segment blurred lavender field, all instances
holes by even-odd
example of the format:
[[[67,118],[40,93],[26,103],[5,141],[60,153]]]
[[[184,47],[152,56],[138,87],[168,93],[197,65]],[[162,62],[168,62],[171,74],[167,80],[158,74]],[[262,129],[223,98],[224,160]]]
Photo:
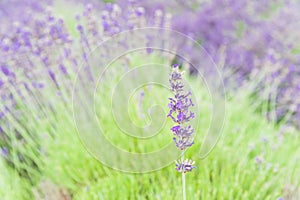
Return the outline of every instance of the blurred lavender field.
[[[269,114],[266,113],[267,117],[277,122],[283,121],[298,126],[299,122],[300,103],[299,98],[299,47],[299,15],[297,11],[299,7],[299,3],[292,1],[265,1],[259,4],[254,2],[222,0],[199,1],[164,3],[157,1],[120,2],[120,7],[97,2],[69,2],[71,8],[65,11],[62,7],[62,3],[49,1],[45,2],[29,1],[1,1],[2,26],[1,31],[1,68],[2,72],[1,81],[2,88],[16,81],[18,75],[16,71],[22,71],[31,70],[35,67],[34,62],[41,62],[42,66],[48,71],[49,76],[56,84],[56,73],[67,74],[67,70],[76,70],[76,66],[92,48],[111,35],[134,28],[154,26],[163,28],[167,27],[177,30],[198,41],[211,55],[220,66],[223,71],[223,75],[227,88],[238,89],[245,81],[255,79],[256,87],[252,90],[261,100],[270,102]],[[43,87],[44,83],[26,77],[30,80],[18,80],[19,84],[35,87]],[[186,49],[189,58],[195,62],[200,62],[199,57]],[[2,92],[3,99],[10,99],[8,93]],[[68,62],[72,65],[73,69],[64,69]],[[49,51],[53,51],[57,52],[49,58]],[[4,116],[7,109],[3,109],[0,116]],[[75,53],[74,44],[78,49]],[[22,62],[22,68],[18,63]]]
[[[160,192],[148,182],[144,183],[147,195],[138,187],[146,180],[161,182],[160,176],[169,176],[171,170],[167,169],[152,176],[148,173],[146,178],[124,177],[110,169],[106,169],[89,155],[80,144],[73,121],[73,108],[71,103],[74,99],[74,82],[79,81],[82,92],[80,98],[83,108],[88,103],[84,101],[89,94],[89,87],[97,84],[99,74],[105,72],[105,84],[97,94],[99,111],[95,111],[107,131],[116,132],[116,124],[102,113],[109,113],[109,100],[105,100],[108,93],[122,77],[121,72],[130,72],[131,67],[153,62],[171,66],[174,62],[187,71],[187,78],[203,99],[197,100],[205,107],[198,126],[208,129],[210,113],[209,93],[203,92],[205,87],[197,82],[200,77],[213,85],[214,83],[221,96],[229,102],[227,126],[224,131],[227,139],[220,139],[221,147],[213,152],[212,158],[204,159],[202,164],[206,162],[195,177],[195,184],[190,187],[191,199],[299,199],[299,169],[295,166],[299,160],[300,96],[300,2],[291,0],[264,0],[260,2],[241,0],[195,0],[185,1],[179,0],[167,2],[162,1],[134,0],[104,1],[72,0],[66,1],[0,0],[0,97],[0,133],[1,161],[0,168],[4,167],[6,176],[3,180],[11,181],[7,190],[12,191],[16,180],[17,193],[9,192],[5,196],[0,189],[0,199],[43,199],[179,199],[175,190]],[[164,91],[144,87],[132,108],[139,113],[132,119],[138,124],[149,123],[150,119],[143,115],[143,104],[155,103],[164,105],[167,95]],[[155,145],[144,146],[136,142],[125,144],[126,137],[109,136],[111,140],[133,151],[153,150],[167,143],[164,136],[158,140]],[[118,52],[129,51],[140,46],[147,47],[140,52],[123,55],[115,62],[109,64],[115,68],[107,73],[104,69],[105,64],[113,60]],[[203,174],[211,174],[206,176],[215,190],[206,185],[205,192],[195,192],[201,190]],[[113,197],[110,190],[120,184],[126,186],[121,190],[125,195],[117,193]],[[168,30],[184,35],[188,39],[176,41]],[[134,35],[135,30],[152,27],[156,30]],[[233,162],[218,153],[222,152],[222,144],[226,153],[232,153]],[[189,41],[198,41],[203,48],[199,53]],[[213,185],[212,177],[228,181],[220,185]],[[117,45],[107,45],[110,38],[116,38]],[[124,32],[132,33],[132,37],[117,37]],[[236,152],[237,147],[246,154],[245,159]],[[163,70],[156,76],[163,79],[167,73]],[[266,179],[252,180],[253,176],[263,177]],[[163,52],[167,48],[172,49],[175,53]],[[176,181],[168,179],[170,185],[176,185]],[[200,131],[199,137],[202,141],[205,134]],[[283,175],[288,172],[289,179],[285,181]],[[62,153],[57,155],[56,148],[61,148]],[[249,171],[243,169],[243,164],[250,167]],[[214,71],[212,63],[217,66],[218,72]],[[221,84],[216,76],[223,77]],[[241,138],[233,134],[239,131]],[[262,142],[257,148],[257,140]],[[272,153],[278,149],[279,153]],[[225,92],[222,88],[224,82]]]

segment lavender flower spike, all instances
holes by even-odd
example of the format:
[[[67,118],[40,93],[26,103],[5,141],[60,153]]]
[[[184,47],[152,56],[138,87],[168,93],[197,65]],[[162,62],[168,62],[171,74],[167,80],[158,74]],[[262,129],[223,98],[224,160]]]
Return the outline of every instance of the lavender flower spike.
[[[182,77],[182,72],[179,71],[178,65],[174,64],[170,78],[171,89],[174,94],[174,98],[169,98],[170,102],[169,105],[170,111],[168,116],[177,124],[171,128],[174,136],[173,140],[178,148],[183,151],[184,150],[194,144],[193,137],[194,130],[191,125],[187,124],[191,121],[190,120],[194,118],[194,113],[189,110],[190,107],[194,105],[190,97],[191,93],[184,91],[184,85]]]
[[[183,72],[179,71],[179,65],[175,64],[170,75],[170,81],[171,89],[174,94],[174,98],[169,98],[170,101],[169,106],[170,110],[168,116],[176,123],[171,129],[174,135],[173,139],[177,148],[182,151],[182,157],[183,157],[184,150],[194,144],[193,137],[194,130],[190,124],[189,125],[190,120],[194,118],[194,113],[190,111],[190,107],[194,105],[191,98],[191,92],[184,91],[184,83],[182,77]],[[182,172],[186,172],[190,171],[195,167],[191,166],[195,163],[193,161],[187,160],[186,161],[182,158],[177,161],[176,162],[177,171]]]

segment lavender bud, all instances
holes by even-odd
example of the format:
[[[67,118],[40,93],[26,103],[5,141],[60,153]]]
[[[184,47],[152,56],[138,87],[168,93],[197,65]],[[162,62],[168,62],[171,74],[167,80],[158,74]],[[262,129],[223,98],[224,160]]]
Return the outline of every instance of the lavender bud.
[[[186,159],[186,160],[179,159],[178,161],[175,161],[176,166],[176,170],[179,172],[184,173],[192,171],[195,168],[197,167],[195,165],[194,167],[195,161],[190,160]]]

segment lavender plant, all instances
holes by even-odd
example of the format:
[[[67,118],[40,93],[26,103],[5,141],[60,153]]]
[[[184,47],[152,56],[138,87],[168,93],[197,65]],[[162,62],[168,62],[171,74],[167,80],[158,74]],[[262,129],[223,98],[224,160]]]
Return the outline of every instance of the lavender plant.
[[[194,131],[193,127],[190,125],[190,121],[194,118],[194,112],[190,111],[190,107],[194,105],[191,98],[191,92],[185,91],[184,84],[182,77],[183,72],[180,71],[178,64],[174,64],[171,72],[169,81],[171,86],[171,89],[175,96],[168,99],[170,100],[169,106],[170,110],[167,116],[171,118],[176,124],[171,129],[174,135],[173,139],[176,146],[181,152],[181,158],[175,162],[176,166],[176,170],[182,174],[182,183],[183,199],[186,199],[185,178],[185,173],[190,172],[195,168],[195,161],[189,160],[190,159],[185,159],[184,154],[185,150],[190,147],[194,144],[194,139],[193,135]]]

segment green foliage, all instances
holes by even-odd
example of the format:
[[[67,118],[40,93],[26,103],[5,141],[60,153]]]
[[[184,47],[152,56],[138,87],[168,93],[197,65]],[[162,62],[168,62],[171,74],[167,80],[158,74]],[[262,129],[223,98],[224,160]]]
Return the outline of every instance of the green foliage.
[[[299,187],[300,173],[296,165],[300,154],[298,145],[300,140],[298,132],[292,129],[284,129],[284,127],[277,127],[267,122],[264,117],[255,112],[255,107],[251,106],[247,91],[239,92],[228,99],[226,106],[226,123],[221,137],[216,147],[206,159],[200,161],[199,154],[202,141],[210,125],[211,115],[211,103],[209,93],[202,84],[196,78],[189,78],[189,84],[194,88],[198,88],[194,92],[201,111],[198,131],[194,147],[187,151],[187,156],[196,161],[197,169],[187,175],[187,199],[247,199],[252,200],[275,199],[285,195],[285,188],[291,186]],[[30,165],[26,162],[14,159],[15,168],[9,167],[3,159],[0,166],[2,174],[0,194],[8,199],[31,199],[35,196],[32,191],[42,191],[40,182],[49,181],[59,188],[67,190],[70,197],[80,200],[109,199],[181,199],[181,189],[180,174],[175,171],[174,164],[158,171],[144,174],[129,174],[116,171],[101,164],[84,148],[76,131],[72,117],[71,108],[66,106],[63,101],[52,101],[56,112],[45,109],[48,117],[40,119],[39,123],[28,122],[25,118],[19,122],[27,131],[21,132],[22,136],[28,139],[27,145],[18,145],[17,150],[28,160],[34,160],[38,166]],[[107,115],[99,121],[113,145],[118,144],[121,148],[138,152],[152,151],[171,141],[172,137],[169,130],[171,123],[167,121],[164,129],[158,136],[157,142],[141,144],[136,141],[127,139],[116,126],[111,116]],[[154,101],[158,104],[166,107],[168,94],[160,88],[152,87],[151,92],[146,90],[143,103],[146,109]],[[138,107],[138,98],[133,97],[130,104],[132,119],[138,124],[149,123],[149,118],[142,121],[137,117]],[[39,110],[26,111],[28,119],[38,114]],[[30,179],[19,174],[21,168],[31,173]],[[36,154],[36,147],[42,147],[44,153]],[[32,140],[32,135],[39,135],[41,139]],[[10,139],[17,141],[11,133]],[[255,160],[259,158],[262,160],[260,164]],[[99,99],[103,93],[107,91],[100,91]],[[110,112],[104,108],[101,112]],[[104,106],[110,102],[102,102]],[[161,98],[155,100],[156,96]]]

